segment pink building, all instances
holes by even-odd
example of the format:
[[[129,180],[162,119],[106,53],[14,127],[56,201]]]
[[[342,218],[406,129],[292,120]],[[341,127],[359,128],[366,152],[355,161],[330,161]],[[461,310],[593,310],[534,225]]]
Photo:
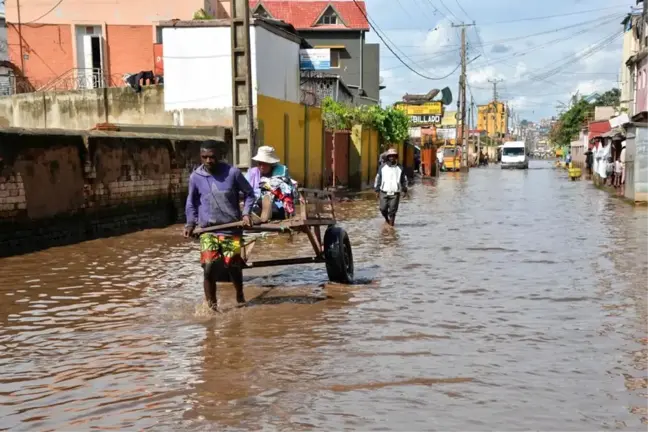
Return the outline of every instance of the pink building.
[[[216,18],[228,17],[229,1],[209,0],[137,0],[130,2],[114,2],[90,0],[54,3],[37,0],[5,0],[9,59],[24,76],[18,86],[18,92],[51,87],[63,82],[66,88],[98,87],[119,81],[122,74],[155,69],[156,57],[161,57],[161,33],[155,23],[174,19],[189,20],[201,9]]]

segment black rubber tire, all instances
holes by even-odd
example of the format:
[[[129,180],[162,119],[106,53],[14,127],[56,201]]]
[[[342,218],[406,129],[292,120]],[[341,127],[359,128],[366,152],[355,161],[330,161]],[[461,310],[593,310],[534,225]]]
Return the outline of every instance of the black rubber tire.
[[[343,284],[352,284],[354,280],[354,274],[353,255],[350,241],[348,235],[344,229],[334,226],[330,226],[326,231],[324,237],[324,250],[327,274],[331,282]]]

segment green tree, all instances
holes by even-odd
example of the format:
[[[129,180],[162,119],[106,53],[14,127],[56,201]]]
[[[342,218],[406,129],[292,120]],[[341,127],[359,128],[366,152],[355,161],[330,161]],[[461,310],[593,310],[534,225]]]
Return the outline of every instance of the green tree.
[[[582,98],[577,102],[568,110],[561,115],[551,131],[549,137],[551,142],[557,145],[567,145],[578,136],[579,132],[594,109],[594,106],[586,101],[586,100]]]
[[[326,129],[333,131],[343,130],[347,130],[356,125],[361,125],[373,128],[378,132],[382,146],[393,143],[403,142],[409,135],[409,118],[403,111],[390,107],[385,109],[377,105],[353,107],[336,102],[332,98],[328,97],[323,100],[321,105],[323,121]]]
[[[600,96],[594,103],[595,106],[605,106],[618,107],[620,104],[621,91],[617,87],[607,91]]]

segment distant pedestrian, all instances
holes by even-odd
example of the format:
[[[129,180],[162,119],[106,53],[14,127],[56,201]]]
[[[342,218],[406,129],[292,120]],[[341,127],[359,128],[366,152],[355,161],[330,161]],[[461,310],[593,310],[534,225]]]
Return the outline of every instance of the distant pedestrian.
[[[593,172],[594,154],[591,148],[588,148],[587,152],[585,152],[586,160],[586,167],[588,176],[591,176]]]
[[[620,161],[622,166],[621,185],[625,184],[626,172],[626,148],[625,143],[622,147],[620,154]]]
[[[612,157],[609,157],[607,163],[605,173],[606,171],[606,176],[607,184],[609,185],[613,185],[614,167],[614,162]]]
[[[619,187],[621,186],[622,176],[622,164],[620,160],[616,160],[614,163],[614,185],[615,187]]]
[[[387,224],[394,226],[396,214],[398,210],[400,201],[401,195],[406,196],[408,191],[408,181],[403,169],[398,163],[397,159],[398,155],[397,151],[393,149],[389,149],[386,153],[386,161],[380,167],[376,177],[374,187],[379,200],[379,208]]]

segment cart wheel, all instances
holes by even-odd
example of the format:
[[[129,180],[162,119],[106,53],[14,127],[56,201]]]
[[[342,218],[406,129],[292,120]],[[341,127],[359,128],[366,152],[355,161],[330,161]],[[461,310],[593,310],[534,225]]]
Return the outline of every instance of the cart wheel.
[[[324,237],[324,250],[327,274],[331,282],[346,284],[352,284],[354,277],[354,270],[352,250],[348,235],[345,230],[339,227],[331,226],[326,231]]]

